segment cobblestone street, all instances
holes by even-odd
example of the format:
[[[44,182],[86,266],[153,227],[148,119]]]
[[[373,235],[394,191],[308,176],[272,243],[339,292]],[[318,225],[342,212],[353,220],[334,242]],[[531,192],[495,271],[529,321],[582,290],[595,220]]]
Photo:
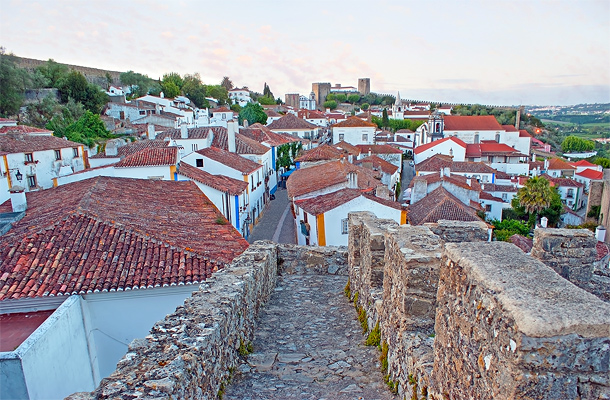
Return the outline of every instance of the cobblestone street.
[[[379,350],[375,347],[367,347],[352,304],[348,302],[342,293],[348,277],[327,275],[284,275],[279,278],[277,287],[270,301],[261,312],[253,345],[253,352],[239,367],[223,398],[232,400],[287,399],[345,399],[382,400],[395,398],[384,383],[379,364]]]

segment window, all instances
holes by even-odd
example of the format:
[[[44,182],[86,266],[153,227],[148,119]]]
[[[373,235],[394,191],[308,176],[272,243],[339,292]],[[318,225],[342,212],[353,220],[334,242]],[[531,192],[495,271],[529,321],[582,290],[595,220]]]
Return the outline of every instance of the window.
[[[139,113],[139,115],[145,115],[146,113],[146,111],[144,110],[140,110]]]
[[[25,161],[26,163],[30,163],[34,162],[33,155],[33,153],[25,153]]]
[[[348,234],[348,219],[346,218],[341,220],[341,233],[344,234]]]
[[[572,189],[568,189],[567,194],[567,198],[573,198],[574,196],[574,190]]]
[[[362,134],[362,141],[367,142],[368,140],[368,134]]]
[[[491,212],[491,210],[492,206],[490,204],[486,204],[485,207],[485,211],[487,212]]]
[[[196,159],[196,167],[203,168],[203,159]]]
[[[339,141],[343,141],[344,139],[344,134],[339,134]]]
[[[196,144],[192,144],[192,151],[197,151],[198,149],[198,145]]]
[[[61,160],[61,150],[55,150],[55,160]]]
[[[78,157],[79,155],[79,149],[77,148],[73,148],[73,153],[74,157]]]
[[[507,201],[507,193],[502,193],[502,199],[503,201]]]
[[[28,176],[27,179],[28,185],[30,189],[32,189],[36,188],[37,185],[36,178],[35,176]]]

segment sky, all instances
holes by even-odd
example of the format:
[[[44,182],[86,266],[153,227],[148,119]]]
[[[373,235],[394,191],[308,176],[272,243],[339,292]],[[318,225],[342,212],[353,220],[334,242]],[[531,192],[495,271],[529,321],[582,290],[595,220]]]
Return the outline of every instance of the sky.
[[[370,77],[372,92],[399,95],[404,99],[497,105],[569,105],[583,103],[610,103],[610,0],[528,1],[484,0],[388,1],[332,0],[289,1],[127,0],[0,0],[0,47],[19,56],[118,71],[133,70],[156,79],[169,72],[199,73],[206,84],[219,84],[226,75],[238,86],[261,92],[266,82],[275,96],[284,99],[284,93],[309,94],[313,81],[357,87],[357,78]]]

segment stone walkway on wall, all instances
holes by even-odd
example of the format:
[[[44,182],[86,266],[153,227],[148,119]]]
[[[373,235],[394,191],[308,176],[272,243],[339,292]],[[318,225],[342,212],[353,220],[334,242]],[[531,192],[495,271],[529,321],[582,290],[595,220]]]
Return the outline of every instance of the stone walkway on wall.
[[[371,400],[395,399],[383,381],[379,363],[379,349],[364,345],[364,337],[353,306],[342,294],[348,277],[328,275],[285,275],[280,277],[271,299],[261,312],[253,344],[253,352],[240,366],[222,398],[226,400],[295,399],[306,400],[350,400],[354,399]]]

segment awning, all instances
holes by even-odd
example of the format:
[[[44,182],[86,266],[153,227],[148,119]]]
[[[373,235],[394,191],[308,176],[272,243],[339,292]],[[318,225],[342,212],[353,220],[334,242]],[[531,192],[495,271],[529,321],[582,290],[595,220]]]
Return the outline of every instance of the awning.
[[[295,170],[296,172],[296,169],[292,169],[290,170],[285,172],[280,175],[283,177],[287,177],[291,175]]]

